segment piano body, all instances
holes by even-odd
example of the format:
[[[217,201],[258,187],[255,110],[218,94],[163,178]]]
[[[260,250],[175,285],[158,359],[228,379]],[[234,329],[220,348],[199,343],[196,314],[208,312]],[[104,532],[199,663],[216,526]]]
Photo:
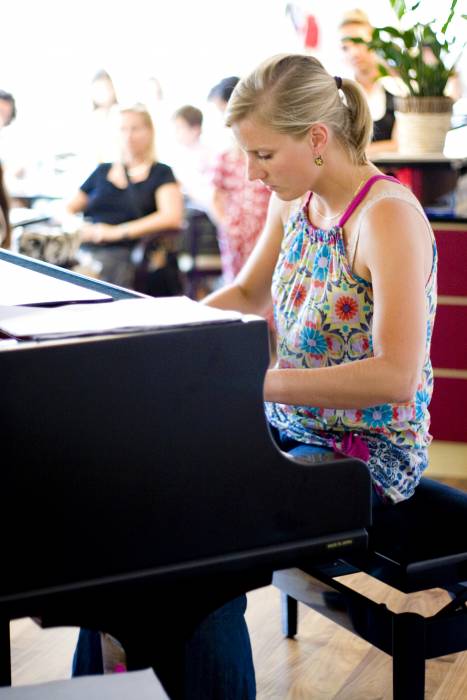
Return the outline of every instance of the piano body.
[[[301,561],[325,561],[366,546],[370,514],[370,477],[364,462],[342,456],[314,462],[293,459],[277,448],[266,425],[261,389],[269,358],[267,324],[261,319],[248,317],[240,321],[36,342],[24,341],[0,351],[0,370],[2,393],[2,483],[0,493],[0,524],[2,535],[2,574],[0,578],[0,620],[2,649],[0,684],[9,684],[8,620],[22,616],[42,617],[45,622],[103,629],[118,635],[119,619],[141,619],[150,626],[175,616],[174,605],[191,624],[239,593],[270,583],[273,570],[300,565]],[[28,258],[1,251],[0,260],[89,288],[102,290],[115,299],[141,296]]]

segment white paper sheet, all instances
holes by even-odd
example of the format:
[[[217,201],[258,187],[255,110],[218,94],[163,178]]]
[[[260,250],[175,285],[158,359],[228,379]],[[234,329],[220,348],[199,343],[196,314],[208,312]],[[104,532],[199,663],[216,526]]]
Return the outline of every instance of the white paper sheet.
[[[73,283],[55,278],[0,259],[0,305],[38,304],[45,303],[61,303],[77,301],[90,301],[110,299],[109,295],[89,289]]]
[[[109,674],[101,676],[90,676],[78,677],[68,680],[7,688],[0,688],[0,700],[156,700],[170,700],[151,668],[141,671],[123,673]]]
[[[143,330],[173,326],[182,326],[211,323],[220,323],[242,319],[242,315],[235,311],[225,311],[205,306],[186,297],[167,297],[164,298],[119,300],[103,304],[75,304],[49,308],[0,306],[0,329],[12,336],[19,338],[56,338],[124,331],[129,330]]]

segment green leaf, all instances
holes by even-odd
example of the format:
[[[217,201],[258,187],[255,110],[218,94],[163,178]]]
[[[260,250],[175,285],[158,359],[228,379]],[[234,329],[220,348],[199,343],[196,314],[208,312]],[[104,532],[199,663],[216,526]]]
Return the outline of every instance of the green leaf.
[[[405,30],[395,26],[374,27],[370,41],[357,38],[345,37],[350,41],[366,44],[384,63],[378,66],[380,76],[396,73],[412,95],[435,96],[443,96],[447,81],[454,72],[454,68],[459,56],[454,63],[450,54],[452,46],[457,43],[457,37],[448,38],[445,34],[451,23],[459,6],[458,0],[450,0],[447,19],[440,30],[439,19],[434,19],[427,23],[415,22]],[[421,0],[389,0],[390,5],[400,20],[405,15],[414,11],[422,4]],[[467,20],[467,14],[457,15]],[[461,53],[465,49],[462,45]],[[406,20],[404,26],[408,25]]]
[[[384,64],[378,64],[378,70],[381,77],[385,77],[391,75],[389,71]]]
[[[448,27],[451,22],[454,15],[456,4],[457,6],[457,0],[452,0],[452,1],[448,17],[446,21],[442,27],[441,30],[442,33],[445,34]]]
[[[375,31],[374,29],[373,35],[376,31],[379,37],[382,33],[386,33],[391,36],[399,38],[403,38],[403,33],[398,29],[394,27],[389,25],[389,26],[378,27]]]
[[[407,11],[405,0],[390,0],[390,3],[393,9],[396,13],[399,19],[401,19]]]

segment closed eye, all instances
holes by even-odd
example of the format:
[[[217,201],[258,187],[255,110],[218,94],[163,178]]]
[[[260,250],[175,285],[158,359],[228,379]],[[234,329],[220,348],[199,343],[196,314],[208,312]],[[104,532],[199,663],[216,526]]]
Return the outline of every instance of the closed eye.
[[[272,158],[273,157],[272,154],[269,154],[257,153],[257,158],[260,160],[268,160]]]

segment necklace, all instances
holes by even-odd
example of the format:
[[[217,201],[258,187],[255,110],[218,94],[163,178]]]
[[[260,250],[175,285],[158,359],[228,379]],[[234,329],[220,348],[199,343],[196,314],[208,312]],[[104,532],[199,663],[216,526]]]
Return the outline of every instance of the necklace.
[[[326,221],[331,221],[341,216],[346,210],[350,203],[358,193],[361,187],[364,183],[366,178],[364,177],[360,182],[350,198],[350,202],[348,202],[344,208],[338,213],[331,216],[326,216],[320,213],[318,209],[313,205],[313,199],[312,201],[311,212],[315,213],[322,219]]]

